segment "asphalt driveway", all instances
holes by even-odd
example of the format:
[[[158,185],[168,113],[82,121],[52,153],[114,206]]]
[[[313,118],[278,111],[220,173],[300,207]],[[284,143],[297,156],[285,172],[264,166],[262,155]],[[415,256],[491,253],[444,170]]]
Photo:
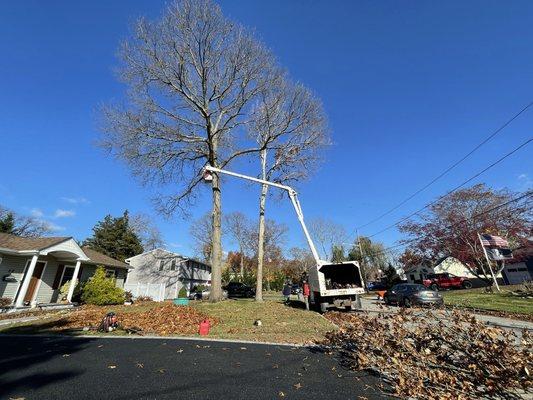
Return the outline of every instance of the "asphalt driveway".
[[[344,370],[332,356],[308,349],[283,346],[165,339],[117,338],[80,338],[60,336],[41,337],[35,336],[0,336],[0,399],[7,399],[176,399],[307,399],[374,399],[384,397],[371,386],[378,384],[377,378]]]

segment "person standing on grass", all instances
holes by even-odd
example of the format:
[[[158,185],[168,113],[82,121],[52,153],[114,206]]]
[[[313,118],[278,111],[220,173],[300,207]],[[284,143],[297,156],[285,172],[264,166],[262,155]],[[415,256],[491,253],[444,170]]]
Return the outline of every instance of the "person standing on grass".
[[[309,283],[306,281],[304,281],[303,284],[303,295],[306,308],[306,310],[310,311],[309,310],[309,304],[310,288]]]
[[[287,281],[284,286],[282,292],[282,293],[285,298],[284,303],[287,304],[288,304],[290,300],[291,290],[291,286],[289,282]]]

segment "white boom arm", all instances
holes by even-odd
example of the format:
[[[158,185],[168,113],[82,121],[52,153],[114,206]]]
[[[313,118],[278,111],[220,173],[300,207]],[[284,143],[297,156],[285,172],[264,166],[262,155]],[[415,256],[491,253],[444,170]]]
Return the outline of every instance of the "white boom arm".
[[[295,210],[313,256],[318,266],[324,263],[320,260],[319,256],[305,223],[302,209],[297,196],[297,192],[289,186],[276,183],[241,174],[217,168],[208,165],[203,169],[206,171],[220,173],[255,182],[275,187],[287,191],[287,192]]]

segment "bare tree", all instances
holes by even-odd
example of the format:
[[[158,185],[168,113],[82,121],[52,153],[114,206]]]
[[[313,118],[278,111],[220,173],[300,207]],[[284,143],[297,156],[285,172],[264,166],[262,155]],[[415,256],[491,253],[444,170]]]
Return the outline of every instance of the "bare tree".
[[[249,238],[251,234],[251,221],[242,212],[233,212],[228,214],[224,215],[224,230],[229,234],[239,247],[240,259],[240,274],[242,277],[244,270],[244,257],[250,252]]]
[[[123,64],[119,75],[128,87],[128,103],[125,107],[109,106],[103,109],[105,138],[104,145],[127,163],[143,183],[171,184],[172,195],[158,197],[158,210],[169,216],[193,202],[202,178],[201,170],[207,164],[222,169],[235,158],[258,151],[257,143],[247,143],[244,137],[237,136],[241,128],[250,121],[252,105],[264,88],[270,86],[275,63],[272,55],[249,31],[224,17],[218,5],[209,0],[179,0],[170,4],[161,20],[154,22],[139,19],[132,39],[124,43],[120,52]],[[221,184],[219,175],[215,173],[211,182],[212,196],[212,239],[211,248],[212,280],[211,301],[222,300],[221,277],[222,257],[221,240]]]
[[[130,225],[133,230],[137,235],[141,241],[145,251],[153,250],[164,245],[164,242],[160,231],[150,216],[146,214],[141,213],[131,216],[129,221]]]
[[[319,217],[311,220],[309,224],[309,229],[311,234],[320,247],[318,250],[324,260],[330,260],[332,257],[333,246],[341,245],[347,241],[347,235],[345,229],[342,225],[338,224],[333,221]]]
[[[254,118],[250,128],[250,134],[256,141],[260,150],[259,154],[260,164],[260,177],[265,180],[272,180],[279,183],[289,183],[302,180],[308,177],[321,158],[321,150],[329,141],[327,134],[327,123],[320,101],[306,88],[300,84],[292,84],[284,74],[278,74],[272,78],[276,83],[261,93],[260,100],[254,111]],[[256,301],[262,301],[262,282],[264,255],[266,198],[268,191],[268,185],[262,185],[259,202],[258,251],[258,262],[256,296]]]
[[[213,235],[213,230],[211,229],[212,217],[208,212],[201,217],[192,221],[189,230],[190,235],[194,240],[194,246],[195,254],[205,262],[210,262],[211,258]]]
[[[54,230],[52,224],[34,217],[21,215],[0,205],[0,232],[13,234],[14,235],[26,237],[37,237],[52,233]]]

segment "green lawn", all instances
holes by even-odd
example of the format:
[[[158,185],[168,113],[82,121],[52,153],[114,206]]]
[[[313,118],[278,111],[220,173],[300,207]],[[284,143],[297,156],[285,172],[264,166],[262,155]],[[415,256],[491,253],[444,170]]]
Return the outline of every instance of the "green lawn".
[[[501,292],[497,292],[495,288],[493,293],[486,293],[483,288],[467,290],[451,290],[441,292],[444,298],[446,305],[457,306],[471,308],[482,310],[499,311],[524,314],[533,314],[533,299],[515,296],[510,293],[513,290],[522,289],[518,286],[502,286]]]
[[[228,300],[218,303],[198,302],[194,306],[203,312],[219,319],[220,323],[213,327],[210,333],[210,337],[245,340],[293,343],[308,343],[316,340],[323,339],[325,332],[337,329],[333,324],[317,313],[296,307],[301,303],[293,302],[294,307],[285,305],[281,302],[279,294],[272,296],[265,296],[266,299],[273,298],[277,300],[266,300],[260,304],[250,299]],[[259,327],[254,326],[254,320],[261,320],[263,326]]]

